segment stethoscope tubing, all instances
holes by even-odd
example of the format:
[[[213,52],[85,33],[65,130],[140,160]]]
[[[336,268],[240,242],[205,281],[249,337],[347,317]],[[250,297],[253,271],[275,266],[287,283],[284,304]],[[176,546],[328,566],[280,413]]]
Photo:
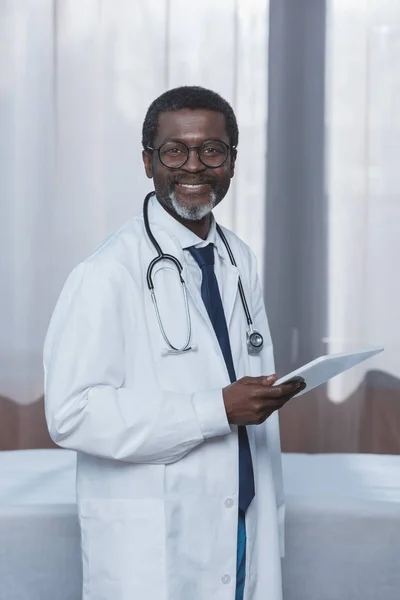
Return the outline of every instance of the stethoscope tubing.
[[[151,230],[148,215],[148,204],[150,199],[156,192],[151,192],[145,196],[143,215],[146,232],[150,240],[158,254],[150,263],[148,268],[146,277],[148,286],[150,291],[154,291],[154,283],[152,277],[152,272],[157,263],[163,260],[169,260],[173,262],[177,268],[181,283],[185,283],[182,275],[183,267],[180,261],[172,255],[163,253],[162,249]],[[248,306],[241,279],[239,274],[238,283],[238,287],[248,326],[252,327],[253,324]],[[232,251],[224,233],[217,223],[216,228],[218,233],[226,249],[232,265],[238,268]]]
[[[183,269],[182,263],[173,255],[164,253],[160,245],[151,230],[148,214],[148,204],[151,197],[155,195],[154,190],[146,195],[143,208],[143,216],[146,233],[150,241],[157,252],[157,256],[151,260],[147,270],[146,277],[148,287],[151,293],[152,300],[155,308],[158,322],[164,340],[173,352],[179,353],[190,350],[191,328],[191,322],[185,281],[182,275]],[[188,330],[188,336],[185,344],[181,348],[177,348],[170,343],[163,326],[157,303],[152,275],[153,270],[157,263],[164,260],[171,261],[176,267],[183,289]],[[254,333],[252,320],[240,275],[238,277],[238,288],[250,335]],[[227,240],[220,226],[217,224],[216,229],[227,251],[231,264],[237,268],[237,265],[233,253]]]

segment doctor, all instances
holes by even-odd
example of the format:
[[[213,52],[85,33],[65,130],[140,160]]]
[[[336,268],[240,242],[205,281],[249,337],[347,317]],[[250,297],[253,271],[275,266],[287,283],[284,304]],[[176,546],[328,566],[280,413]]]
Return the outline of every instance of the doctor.
[[[211,212],[228,191],[234,173],[239,133],[232,107],[216,93],[199,87],[184,87],[168,91],[151,104],[143,124],[143,159],[146,175],[154,181],[155,196],[147,197],[144,214],[131,220],[70,274],[51,319],[44,350],[46,416],[51,438],[62,447],[77,450],[77,499],[82,538],[83,600],[278,600],[282,598],[280,558],[283,551],[284,510],[277,410],[304,386],[301,382],[275,386],[273,351],[254,257],[250,249],[229,230],[218,230]],[[248,344],[252,326],[257,334],[255,347]]]

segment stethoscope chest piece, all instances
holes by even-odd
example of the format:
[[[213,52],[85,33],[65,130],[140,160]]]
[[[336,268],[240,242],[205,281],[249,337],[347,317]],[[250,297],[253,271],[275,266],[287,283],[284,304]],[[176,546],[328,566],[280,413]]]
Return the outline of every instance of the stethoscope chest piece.
[[[260,353],[263,347],[263,336],[256,330],[251,329],[247,331],[247,346],[249,354],[253,354],[252,355]]]

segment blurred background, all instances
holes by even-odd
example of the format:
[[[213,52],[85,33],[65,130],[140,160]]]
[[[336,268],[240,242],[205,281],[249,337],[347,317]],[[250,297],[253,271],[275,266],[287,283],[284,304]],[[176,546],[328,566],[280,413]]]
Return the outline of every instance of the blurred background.
[[[400,333],[397,267],[400,256],[400,0],[205,0],[198,2],[177,0],[0,0],[0,450],[52,447],[44,422],[43,401],[42,346],[51,313],[68,273],[108,235],[141,209],[144,195],[151,189],[141,163],[141,125],[149,103],[166,89],[184,84],[201,85],[221,93],[234,107],[239,122],[240,138],[237,174],[228,196],[216,211],[219,221],[239,234],[254,250],[258,259],[276,353],[277,372],[281,375],[322,354],[384,345],[385,352],[327,385],[290,403],[281,412],[282,447],[287,452],[400,454]]]

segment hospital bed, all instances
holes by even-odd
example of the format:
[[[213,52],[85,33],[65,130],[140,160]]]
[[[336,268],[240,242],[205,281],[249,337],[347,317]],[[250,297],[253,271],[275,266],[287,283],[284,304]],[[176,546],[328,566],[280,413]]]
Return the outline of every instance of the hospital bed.
[[[287,500],[286,523],[286,556],[283,561],[284,600],[400,600],[400,456],[343,454],[321,455],[283,454],[285,488]],[[75,452],[49,449],[0,452],[0,600],[80,600],[81,574],[78,526],[75,501]]]

